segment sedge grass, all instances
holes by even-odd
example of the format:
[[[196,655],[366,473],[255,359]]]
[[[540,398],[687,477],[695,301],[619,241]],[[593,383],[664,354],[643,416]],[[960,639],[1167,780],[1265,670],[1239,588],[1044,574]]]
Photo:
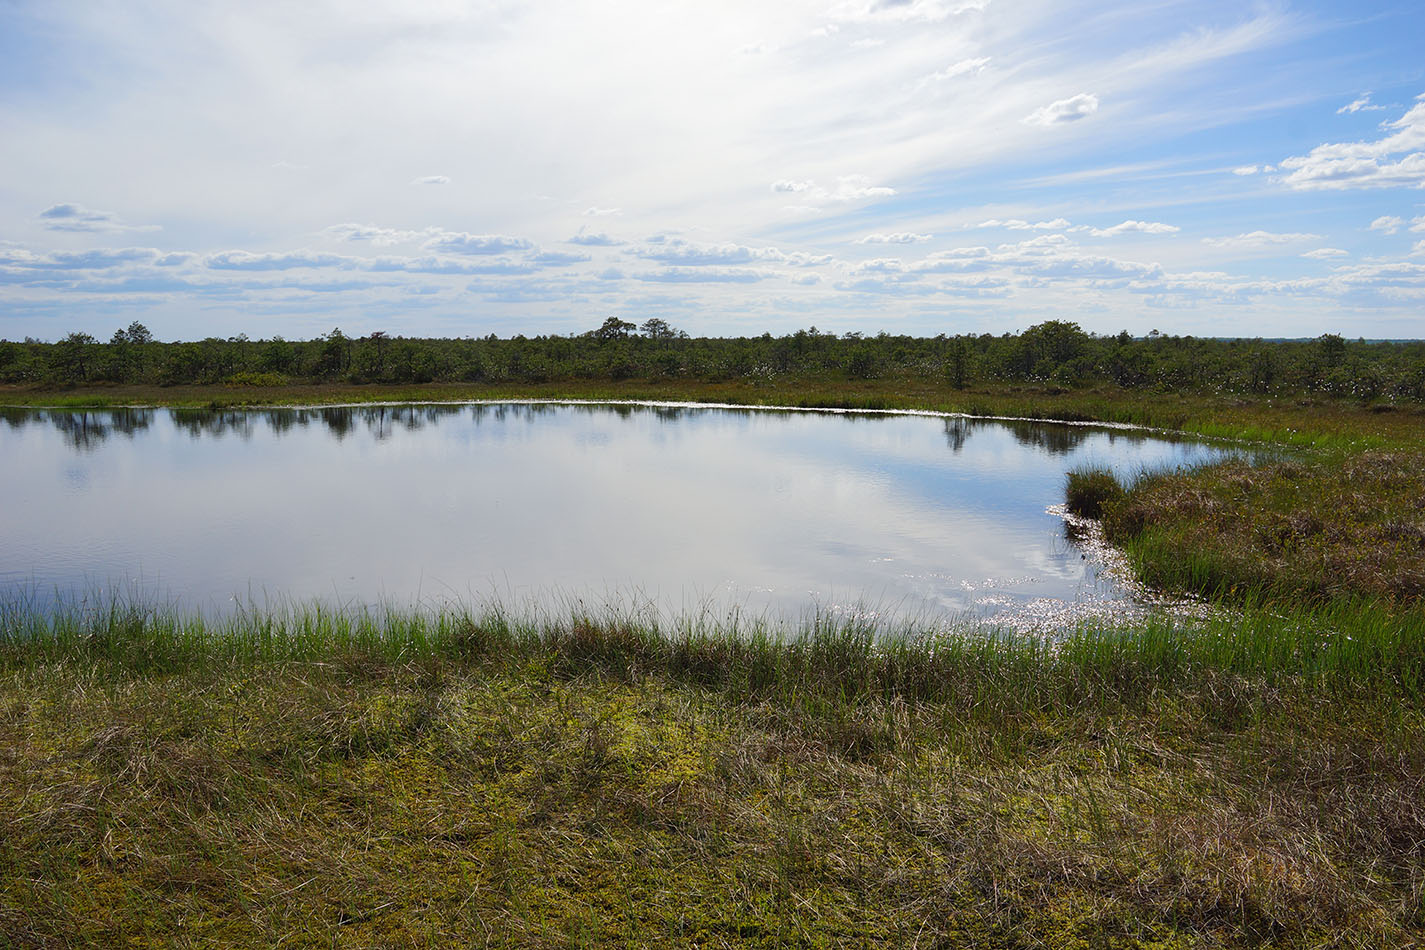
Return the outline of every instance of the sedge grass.
[[[1133,697],[1137,690],[1179,685],[1201,675],[1223,675],[1397,689],[1413,697],[1425,682],[1425,611],[1378,602],[1336,602],[1323,607],[1284,609],[1275,601],[1246,598],[1237,610],[1194,619],[1165,612],[1124,626],[1087,621],[1063,635],[1049,638],[967,623],[919,630],[856,616],[822,615],[790,628],[760,620],[647,619],[613,605],[595,611],[581,606],[564,615],[517,611],[498,605],[434,609],[336,608],[317,602],[211,617],[114,599],[94,605],[64,606],[42,612],[19,604],[0,609],[0,665],[83,662],[102,670],[166,673],[213,665],[234,666],[308,662],[335,657],[366,657],[388,663],[448,661],[472,664],[538,664],[566,676],[591,672],[628,679],[651,675],[740,694],[838,696],[848,701],[867,695],[941,701],[970,688],[979,694],[1000,689],[1048,704],[1073,694]]]

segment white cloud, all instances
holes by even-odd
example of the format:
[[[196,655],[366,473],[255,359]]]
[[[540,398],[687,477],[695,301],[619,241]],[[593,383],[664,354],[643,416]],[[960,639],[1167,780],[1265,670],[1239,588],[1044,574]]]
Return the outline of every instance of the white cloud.
[[[40,212],[39,219],[46,229],[58,231],[79,232],[149,231],[159,230],[158,226],[152,225],[137,226],[123,224],[114,213],[90,209],[75,203],[62,203],[53,205]]]
[[[1388,235],[1392,235],[1398,232],[1405,223],[1403,219],[1397,216],[1380,216],[1372,221],[1368,228],[1372,230],[1380,231]]]
[[[587,217],[601,217],[622,215],[624,211],[620,208],[604,208],[595,206],[591,206],[584,211],[583,215]]]
[[[774,182],[771,187],[773,192],[799,194],[806,201],[817,203],[840,203],[896,195],[896,189],[886,186],[872,184],[870,178],[864,175],[846,175],[837,177],[834,187],[821,186],[814,180],[804,180],[784,179]],[[797,210],[805,210],[804,205]]]
[[[1264,172],[1274,171],[1275,167],[1271,165],[1248,165],[1237,167],[1231,170],[1233,174],[1239,176],[1249,176]]]
[[[641,281],[672,283],[752,283],[767,279],[770,275],[763,271],[740,268],[668,267],[659,271],[634,274],[634,278]]]
[[[680,267],[698,267],[721,266],[767,262],[782,263],[803,267],[820,265],[832,261],[829,255],[816,256],[804,252],[786,253],[774,247],[757,248],[733,243],[711,244],[699,244],[679,238],[664,238],[655,242],[651,240],[642,247],[631,252],[638,257]]]
[[[1012,230],[1061,230],[1069,228],[1072,224],[1066,219],[1060,217],[1051,220],[1032,222],[1019,219],[1002,220],[998,219],[991,219],[980,222],[976,227],[983,228],[1002,228]]]
[[[1099,100],[1094,94],[1081,93],[1066,99],[1059,100],[1036,110],[1024,118],[1024,123],[1047,126],[1077,121],[1095,113],[1099,107]]]
[[[378,246],[388,246],[419,241],[439,233],[439,229],[430,228],[418,231],[386,228],[374,225],[364,225],[353,223],[344,223],[325,228],[323,232],[335,240],[351,242],[363,242]]]
[[[411,185],[444,185],[450,183],[450,178],[444,175],[431,175],[416,178],[411,181]]]
[[[902,23],[923,22],[936,23],[961,14],[983,11],[988,5],[989,0],[848,0],[831,9],[831,15],[834,20],[854,22],[895,22]],[[834,32],[836,26],[832,24],[826,28]]]
[[[1349,252],[1336,248],[1326,247],[1303,253],[1300,256],[1304,258],[1323,260],[1332,259],[1349,256]]]
[[[1180,227],[1160,222],[1150,222],[1134,220],[1125,220],[1119,224],[1106,228],[1099,229],[1081,225],[1068,229],[1074,232],[1085,232],[1095,237],[1110,237],[1125,233],[1170,234],[1180,232]]]
[[[1238,249],[1254,249],[1278,246],[1310,240],[1320,239],[1320,235],[1308,233],[1276,233],[1258,230],[1248,233],[1212,238],[1203,238],[1201,242],[1211,247]]]
[[[56,251],[45,254],[37,254],[25,248],[15,246],[10,248],[0,247],[0,267],[12,267],[33,270],[101,270],[140,265],[172,266],[188,262],[194,255],[166,253],[153,248],[137,248],[99,249],[77,252]]]
[[[476,262],[434,256],[420,257],[381,257],[362,261],[363,268],[375,272],[392,272],[434,275],[521,275],[535,273],[540,268],[530,261],[519,261],[506,257],[489,257]]]
[[[1337,114],[1346,114],[1355,113],[1361,111],[1384,111],[1386,107],[1379,105],[1371,104],[1370,99],[1371,93],[1367,92],[1347,105],[1343,106],[1337,110]]]
[[[775,192],[788,193],[802,193],[811,190],[814,186],[813,182],[797,180],[789,180],[785,179],[774,182],[771,186],[771,190]]]
[[[566,266],[591,261],[591,255],[584,253],[576,253],[553,251],[544,251],[531,256],[530,260],[534,263],[547,266]]]
[[[566,243],[588,246],[617,246],[625,243],[604,232],[588,232],[582,227],[579,232],[568,239]]]
[[[533,243],[525,239],[500,235],[478,235],[461,232],[449,232],[441,231],[424,243],[424,247],[429,250],[466,255],[490,255],[532,249]]]
[[[895,274],[904,273],[907,268],[899,258],[881,258],[861,262],[851,269],[854,274],[864,274],[868,273],[879,274]]]
[[[216,270],[253,271],[288,270],[302,268],[355,268],[363,262],[356,258],[320,253],[304,250],[282,253],[255,253],[238,250],[210,254],[204,257],[202,262],[205,267]]]
[[[857,244],[907,244],[922,243],[930,240],[935,236],[931,234],[924,234],[908,232],[878,233],[880,232],[867,235],[857,240]]]
[[[1333,143],[1317,146],[1308,155],[1287,157],[1278,164],[1287,173],[1280,180],[1291,188],[1302,190],[1341,190],[1353,188],[1396,187],[1425,188],[1425,100],[1425,96],[1417,97],[1417,103],[1398,119],[1382,124],[1381,128],[1392,133],[1373,142]]]
[[[924,78],[921,82],[921,86],[950,80],[968,74],[976,74],[982,71],[992,60],[988,57],[978,57],[961,60]]]
[[[1425,232],[1425,215],[1412,218],[1410,229],[1409,230],[1416,233]]]

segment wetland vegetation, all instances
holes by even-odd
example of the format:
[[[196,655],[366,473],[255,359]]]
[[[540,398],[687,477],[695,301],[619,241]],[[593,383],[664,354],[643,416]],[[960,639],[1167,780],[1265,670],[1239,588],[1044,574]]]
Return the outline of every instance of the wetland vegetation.
[[[1285,451],[1137,478],[1082,470],[1063,485],[1152,584],[1196,593],[1218,608],[1205,617],[1085,624],[1058,641],[964,629],[896,638],[853,618],[815,617],[786,637],[753,625],[647,621],[634,614],[573,609],[532,618],[505,611],[285,608],[211,618],[120,600],[41,611],[13,601],[0,614],[0,937],[14,945],[308,943],[353,945],[1044,946],[1408,946],[1425,940],[1425,617],[1420,598],[1425,539],[1425,412],[1403,381],[1424,370],[1418,344],[1238,342],[1236,350],[1267,353],[1268,383],[1080,378],[990,377],[980,351],[950,341],[948,362],[857,377],[844,367],[778,377],[576,377],[369,389],[326,381],[276,386],[108,384],[59,391],[26,381],[6,393],[6,402],[233,402],[422,396],[610,396],[950,410],[1130,422],[1250,440]],[[1378,353],[1381,388],[1341,390],[1294,374],[1298,359],[1355,375]],[[1234,350],[1228,342],[1153,338],[1123,345],[1186,353],[1183,366]],[[574,346],[642,346],[628,331]],[[1090,338],[1085,352],[1103,353],[1121,341]]]

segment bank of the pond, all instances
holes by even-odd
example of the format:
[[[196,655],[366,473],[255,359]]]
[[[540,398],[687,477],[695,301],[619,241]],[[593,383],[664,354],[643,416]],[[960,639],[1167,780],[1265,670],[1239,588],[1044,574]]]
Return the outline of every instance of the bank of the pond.
[[[977,385],[961,390],[928,380],[777,379],[758,382],[742,379],[719,382],[699,380],[573,380],[501,385],[448,383],[403,386],[332,384],[269,386],[181,386],[99,385],[61,389],[11,385],[0,386],[0,404],[30,407],[100,408],[143,405],[201,408],[233,408],[280,405],[305,406],[360,403],[524,399],[642,400],[859,409],[907,409],[1063,421],[1120,423],[1178,431],[1195,435],[1347,450],[1386,446],[1425,449],[1425,405],[1366,404],[1349,399],[1230,396],[1187,391],[1129,390],[1111,386],[1071,389],[1056,386],[1011,384]]]
[[[1324,603],[1381,602],[1406,606],[1420,603],[1425,594],[1425,456],[1405,451],[1371,450],[1355,453],[1256,460],[1230,459],[1192,470],[1148,473],[1125,482],[1103,468],[1070,472],[1066,490],[1071,511],[1101,519],[1107,539],[1125,550],[1139,578],[1153,588],[1197,594],[1228,602]]]
[[[1425,805],[1425,704],[1420,693],[1425,619],[1358,611],[1327,618],[1338,630],[1253,611],[1242,621],[1083,631],[1059,644],[972,632],[888,643],[866,627],[827,622],[777,638],[757,629],[652,629],[615,614],[522,620],[505,612],[337,612],[313,608],[213,621],[117,604],[38,617],[17,606],[4,612],[0,675],[0,942],[18,945],[332,943],[363,945],[943,945],[1048,946],[1401,945],[1425,936]]]

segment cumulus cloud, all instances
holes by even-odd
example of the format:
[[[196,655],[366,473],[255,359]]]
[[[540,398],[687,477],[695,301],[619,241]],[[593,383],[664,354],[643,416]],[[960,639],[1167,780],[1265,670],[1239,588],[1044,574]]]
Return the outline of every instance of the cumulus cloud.
[[[905,272],[907,268],[899,258],[882,258],[862,262],[856,265],[851,271],[856,274],[896,274]]]
[[[533,249],[533,243],[521,238],[498,235],[479,235],[462,232],[453,232],[441,231],[429,239],[423,246],[428,250],[466,255],[492,255]]]
[[[1134,220],[1125,220],[1119,224],[1100,229],[1081,225],[1068,229],[1074,232],[1084,232],[1096,237],[1109,237],[1132,232],[1150,234],[1170,234],[1180,232],[1180,227],[1160,222],[1150,222]]]
[[[450,183],[450,178],[444,175],[431,175],[414,178],[411,182],[412,185],[444,185]]]
[[[771,275],[762,271],[739,268],[713,268],[677,266],[651,272],[646,272],[633,275],[637,280],[652,282],[687,283],[754,283],[765,279]]]
[[[838,177],[834,186],[823,186],[812,180],[785,179],[774,182],[771,187],[774,192],[800,195],[803,200],[818,203],[845,202],[896,195],[896,189],[886,186],[872,184],[870,178],[864,175],[848,175]]]
[[[603,232],[588,232],[581,228],[579,232],[567,240],[567,243],[586,246],[617,246],[626,243]]]
[[[1069,228],[1072,224],[1066,219],[1060,217],[1050,220],[1034,222],[1018,219],[990,219],[980,222],[976,227],[983,228],[1002,228],[1012,230],[1061,230]]]
[[[1308,233],[1276,233],[1259,230],[1252,232],[1229,236],[1202,239],[1202,243],[1216,248],[1253,249],[1279,246],[1303,241],[1320,239],[1320,235]]]
[[[1286,174],[1280,180],[1291,188],[1302,190],[1341,190],[1355,188],[1396,187],[1425,187],[1425,95],[1421,95],[1413,107],[1398,119],[1382,124],[1381,128],[1389,134],[1373,142],[1330,143],[1317,146],[1308,155],[1287,157],[1278,164]]]
[[[194,255],[163,252],[153,248],[137,248],[99,249],[77,252],[57,251],[40,255],[19,246],[8,248],[0,247],[0,267],[12,267],[33,270],[100,270],[137,265],[172,266],[190,261]]]
[[[353,242],[363,242],[378,246],[388,246],[419,241],[439,233],[439,229],[429,228],[417,231],[387,228],[371,225],[364,225],[353,223],[345,223],[327,227],[323,233],[335,240]]]
[[[304,268],[356,267],[362,263],[359,259],[330,254],[319,253],[303,250],[284,253],[257,253],[236,250],[210,254],[203,258],[203,263],[207,268],[217,270],[252,271],[286,270]]]
[[[857,240],[858,244],[907,244],[922,243],[930,240],[935,236],[931,234],[924,234],[908,232],[878,233],[880,232],[867,235]]]
[[[1425,232],[1425,216],[1420,216],[1412,219],[1409,231],[1417,233],[1420,232]]]
[[[548,266],[566,266],[578,263],[591,261],[591,255],[584,253],[576,253],[552,251],[543,251],[529,258],[535,263]]]
[[[1059,100],[1038,109],[1023,119],[1024,123],[1047,126],[1077,121],[1095,113],[1099,107],[1099,100],[1094,94],[1081,93],[1066,99]]]
[[[1368,228],[1372,230],[1380,231],[1388,235],[1392,235],[1396,233],[1403,227],[1405,223],[1403,219],[1397,216],[1380,216],[1372,221]]]
[[[1326,247],[1321,248],[1301,254],[1300,257],[1311,259],[1326,260],[1349,256],[1349,252],[1342,249]]]
[[[51,206],[40,212],[38,217],[45,228],[56,231],[81,232],[146,231],[159,230],[158,226],[152,225],[135,226],[122,223],[114,213],[87,208],[76,203],[59,203]]]
[[[697,243],[674,237],[658,236],[659,240],[650,239],[646,245],[631,252],[638,257],[680,267],[703,267],[772,262],[804,267],[830,263],[831,255],[811,255],[804,252],[787,253],[772,247],[756,248],[732,243],[710,244]]]
[[[497,257],[475,262],[429,255],[420,257],[381,257],[364,262],[368,269],[377,272],[395,272],[437,275],[517,275],[534,273],[538,268],[535,264],[525,261],[516,261],[509,258]]]
[[[1384,111],[1386,107],[1384,106],[1372,104],[1370,100],[1371,93],[1367,92],[1350,103],[1341,107],[1337,110],[1337,114],[1348,114],[1363,111]]]

